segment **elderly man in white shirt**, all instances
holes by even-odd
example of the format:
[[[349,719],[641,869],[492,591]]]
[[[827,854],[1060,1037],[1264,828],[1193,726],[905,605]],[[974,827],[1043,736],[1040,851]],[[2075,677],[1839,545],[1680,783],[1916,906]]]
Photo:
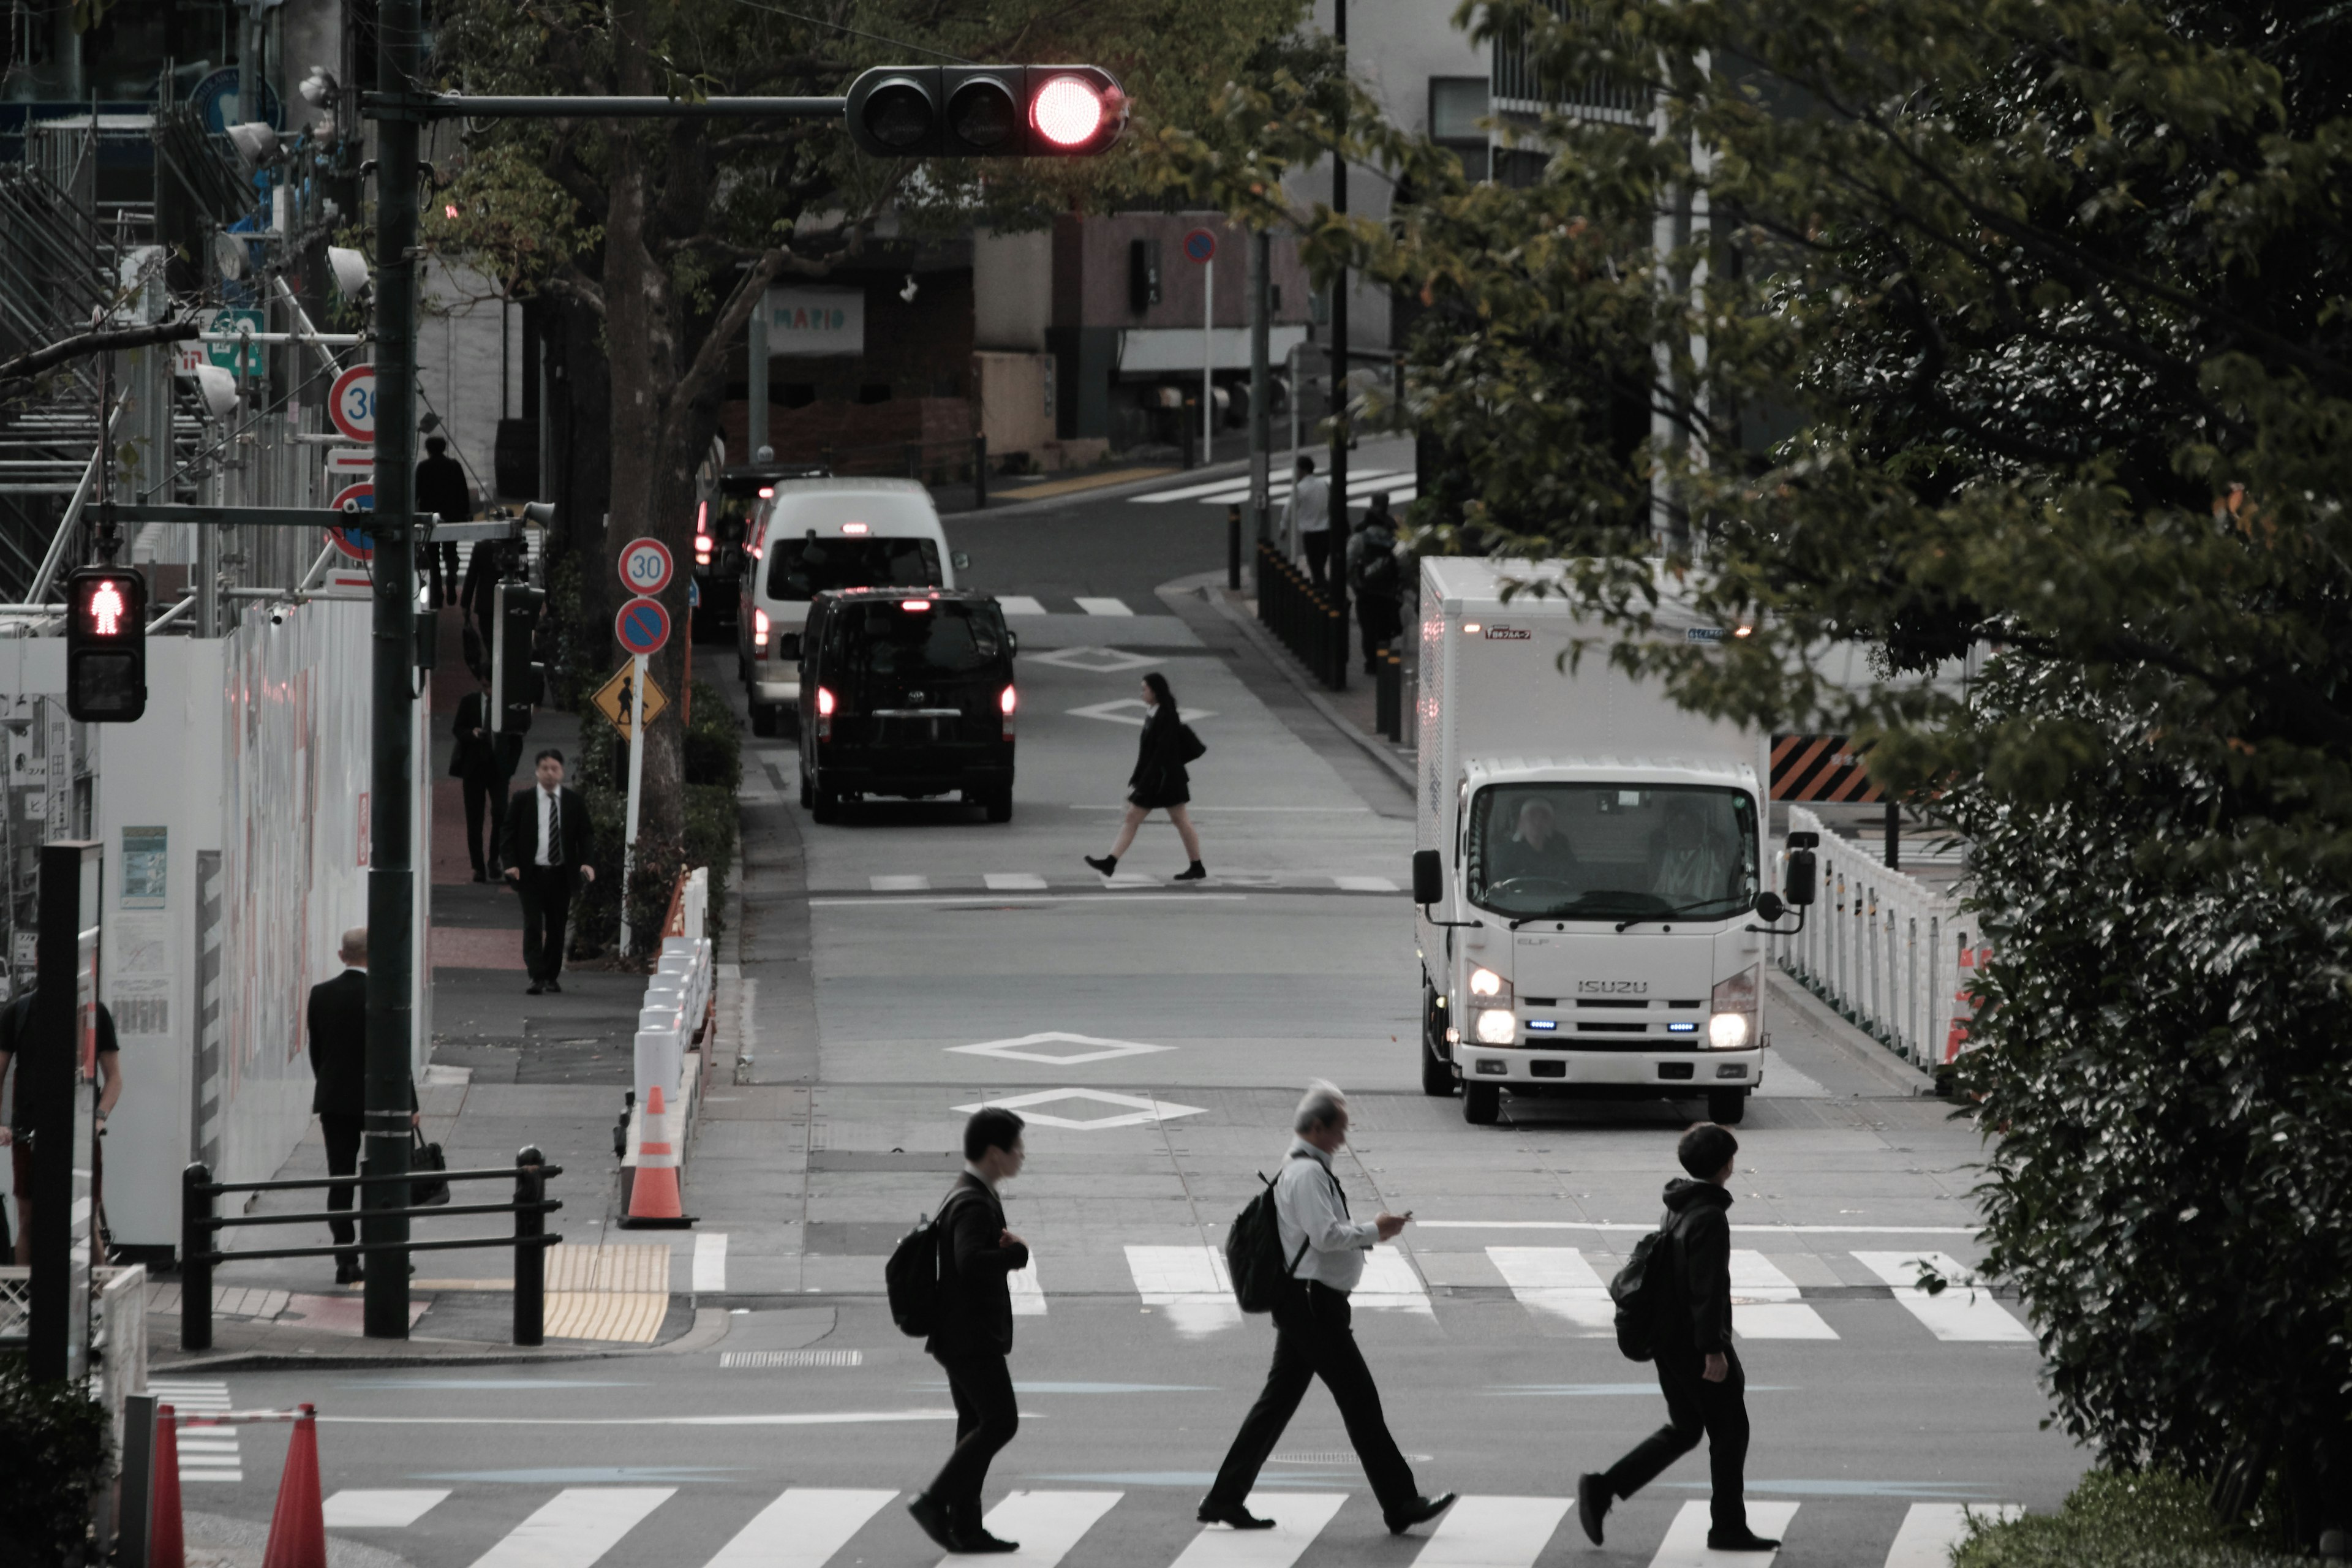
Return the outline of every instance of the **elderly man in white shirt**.
[[[1332,519],[1328,480],[1316,475],[1314,458],[1302,455],[1297,461],[1295,485],[1287,505],[1287,521],[1305,556],[1308,573],[1318,588],[1328,590],[1333,550]]]
[[[1454,1492],[1433,1498],[1419,1494],[1411,1469],[1385,1424],[1378,1390],[1351,1332],[1349,1293],[1360,1279],[1370,1247],[1398,1236],[1411,1216],[1382,1213],[1367,1221],[1353,1221],[1330,1162],[1345,1142],[1349,1121],[1346,1099],[1335,1086],[1319,1081],[1310,1086],[1294,1118],[1295,1139],[1274,1189],[1278,1231],[1285,1257],[1293,1260],[1290,1279],[1273,1314],[1278,1336],[1266,1385],[1242,1426],[1197,1517],[1239,1530],[1268,1529],[1275,1521],[1247,1512],[1247,1496],[1313,1379],[1319,1376],[1329,1389],[1392,1534],[1436,1518],[1456,1500]]]

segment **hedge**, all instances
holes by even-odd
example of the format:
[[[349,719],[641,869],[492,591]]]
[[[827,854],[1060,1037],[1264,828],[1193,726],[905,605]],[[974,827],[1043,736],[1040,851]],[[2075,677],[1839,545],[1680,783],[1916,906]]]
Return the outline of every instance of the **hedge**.
[[[685,736],[684,866],[709,867],[711,935],[721,930],[725,893],[731,873],[738,838],[737,794],[741,776],[740,730],[719,691],[699,680],[694,686],[694,721]],[[595,865],[602,868],[597,881],[583,889],[573,905],[573,946],[576,953],[599,953],[615,943],[620,913],[620,878],[625,822],[625,777],[621,772],[618,735],[609,725],[595,721],[583,725],[576,784],[588,802]],[[680,860],[655,854],[641,860],[632,890],[631,927],[634,933],[656,929],[665,914]]]
[[[2285,1568],[2305,1560],[2264,1550],[2222,1526],[2210,1505],[2204,1488],[2164,1471],[2126,1475],[2096,1469],[2085,1476],[2055,1515],[2024,1515],[2005,1523],[1972,1515],[1969,1532],[1953,1554],[1954,1568]]]
[[[22,1354],[0,1355],[0,1568],[48,1568],[83,1561],[94,1500],[111,1474],[111,1426],[105,1408],[81,1390],[64,1384],[34,1384],[27,1376]]]

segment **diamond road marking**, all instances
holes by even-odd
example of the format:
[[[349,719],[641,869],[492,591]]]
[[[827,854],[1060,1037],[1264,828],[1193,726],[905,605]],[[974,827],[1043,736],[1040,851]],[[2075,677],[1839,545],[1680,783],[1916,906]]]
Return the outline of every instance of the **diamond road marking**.
[[[1023,1111],[1026,1122],[1070,1130],[1091,1131],[1150,1124],[1203,1112],[1204,1108],[1192,1107],[1171,1101],[1076,1088],[1046,1090],[954,1107],[957,1111],[969,1114],[990,1105]],[[1124,1113],[1085,1120],[1057,1116],[1031,1109],[1068,1100],[1090,1101],[1109,1106],[1129,1108]]]
[[[1066,1066],[1174,1049],[1164,1046],[1084,1036],[1057,1030],[993,1041],[945,1048],[949,1051],[1003,1058],[1035,1061],[1060,1066]],[[1076,1047],[1075,1051],[1056,1052],[1034,1048],[1057,1043]]]
[[[1141,727],[1150,709],[1140,699],[1130,698],[1085,706],[1066,710],[1068,715]],[[1182,716],[1188,723],[1215,717],[1214,710],[1185,709]]]
[[[1055,666],[1090,673],[1117,673],[1160,663],[1160,659],[1124,650],[1099,647],[1079,646],[1024,657],[1028,663]]]

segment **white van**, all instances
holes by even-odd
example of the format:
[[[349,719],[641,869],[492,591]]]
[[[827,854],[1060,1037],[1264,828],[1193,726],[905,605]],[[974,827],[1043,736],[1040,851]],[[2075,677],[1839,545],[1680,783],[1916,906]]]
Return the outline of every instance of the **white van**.
[[[802,634],[812,597],[824,590],[863,587],[957,587],[955,574],[969,559],[950,552],[928,489],[915,479],[873,478],[814,478],[779,480],[763,495],[748,540],[738,631],[739,652],[755,735],[774,736],[783,715],[797,713]]]

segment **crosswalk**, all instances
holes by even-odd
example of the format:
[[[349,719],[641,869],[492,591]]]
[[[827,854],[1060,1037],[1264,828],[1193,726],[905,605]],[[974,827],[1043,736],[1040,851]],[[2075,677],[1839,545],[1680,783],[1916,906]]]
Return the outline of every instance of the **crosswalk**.
[[[1076,613],[1100,617],[1134,617],[1138,613],[1123,600],[1116,596],[1088,595],[1071,598]],[[1036,596],[1023,595],[996,595],[995,598],[1003,614],[1009,617],[1034,616],[1072,612],[1053,610],[1045,600]]]
[[[472,1568],[590,1568],[630,1537],[632,1556],[688,1566],[696,1554],[660,1551],[656,1537],[678,1515],[701,1512],[706,1501],[680,1502],[676,1486],[576,1486],[564,1488],[471,1559]],[[700,1568],[821,1568],[851,1556],[898,1560],[897,1538],[915,1530],[891,1508],[903,1495],[887,1489],[793,1487],[761,1507]],[[1188,1497],[1171,1526],[1171,1568],[1290,1568],[1328,1533],[1339,1550],[1388,1539],[1371,1499],[1360,1492],[1281,1489],[1255,1491],[1246,1505],[1276,1524],[1263,1532],[1192,1526]],[[1571,1497],[1467,1494],[1412,1542],[1412,1568],[1531,1568],[1564,1532],[1574,1535]],[[1167,1494],[1129,1495],[1114,1489],[1024,1489],[1003,1495],[983,1516],[988,1531],[1020,1545],[1003,1560],[1010,1568],[1056,1568],[1121,1504],[1165,1513]],[[1940,1568],[1967,1531],[1969,1516],[2012,1517],[2014,1504],[1909,1503],[1886,1549],[1885,1568]],[[328,1528],[390,1532],[432,1520],[443,1536],[463,1532],[463,1521],[436,1518],[453,1494],[437,1490],[341,1490],[324,1500]],[[1692,1500],[1679,1506],[1650,1550],[1649,1568],[1713,1568],[1730,1560],[1762,1568],[1773,1556],[1749,1553],[1732,1559],[1706,1549],[1709,1504]],[[1767,1497],[1747,1501],[1748,1523],[1759,1534],[1785,1538],[1799,1530],[1800,1502]],[[1611,1515],[1611,1547],[1639,1535],[1643,1518],[1629,1508]]]
[[[1129,497],[1136,504],[1164,504],[1185,502],[1219,506],[1249,500],[1252,488],[1246,474],[1175,487]],[[1364,501],[1375,493],[1387,493],[1392,510],[1400,509],[1417,497],[1416,479],[1411,471],[1382,468],[1361,469],[1350,468],[1347,490],[1350,500]],[[1276,477],[1269,485],[1269,501],[1278,506],[1289,500],[1295,481],[1286,476]]]
[[[238,1427],[231,1426],[188,1426],[189,1419],[225,1414],[233,1409],[226,1381],[152,1379],[146,1391],[161,1404],[172,1405],[175,1417],[179,1474],[182,1484],[237,1484],[244,1480]]]
[[[1057,887],[1097,889],[1101,887],[1160,887],[1168,879],[1124,869],[1107,879],[1087,871],[1059,876],[1022,870],[935,876],[919,873],[872,874],[866,878],[866,890],[880,893],[1045,891]],[[1211,873],[1208,884],[1270,889],[1393,895],[1403,890],[1395,879],[1376,875],[1291,874],[1223,871]]]

